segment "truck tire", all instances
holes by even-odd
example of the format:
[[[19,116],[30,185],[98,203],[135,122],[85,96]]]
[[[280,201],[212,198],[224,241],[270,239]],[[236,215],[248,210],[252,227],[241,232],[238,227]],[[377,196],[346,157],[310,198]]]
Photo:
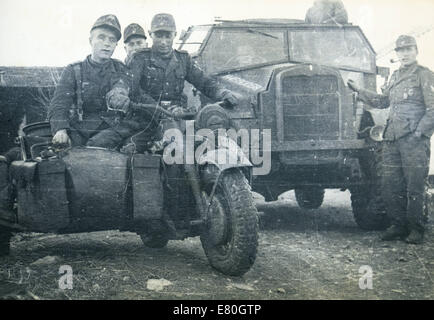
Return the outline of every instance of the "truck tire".
[[[0,256],[5,256],[9,255],[10,251],[10,240],[12,236],[12,232],[8,228],[1,226],[0,227]]]
[[[353,213],[355,221],[360,228],[367,231],[378,230],[385,230],[390,224],[389,220],[387,216],[384,204],[380,196],[374,191],[375,189],[365,185],[351,189],[351,200]]]
[[[324,199],[325,190],[321,188],[317,187],[305,187],[301,188],[296,188],[295,190],[295,194],[297,202],[300,208],[307,209],[315,209],[319,208],[322,204]]]
[[[359,161],[362,173],[362,181],[363,183],[356,187],[350,188],[352,208],[355,221],[360,228],[367,231],[380,230],[384,230],[390,225],[390,221],[387,216],[384,202],[381,195],[381,179],[383,167],[382,147],[382,143],[376,143],[373,147],[359,156]]]
[[[234,276],[241,276],[249,270],[255,261],[257,252],[259,227],[258,220],[258,213],[253,201],[250,186],[241,171],[237,169],[233,169],[222,173],[213,198],[206,225],[200,238],[203,248],[211,266],[224,274]],[[210,191],[204,196],[209,197]]]

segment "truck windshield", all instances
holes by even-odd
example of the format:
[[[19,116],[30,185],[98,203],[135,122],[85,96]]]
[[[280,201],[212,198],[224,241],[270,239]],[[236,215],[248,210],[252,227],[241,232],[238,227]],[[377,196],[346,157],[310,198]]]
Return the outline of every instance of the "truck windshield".
[[[361,36],[356,30],[341,29],[339,30],[294,30],[289,33],[290,59],[297,62],[309,62],[343,68],[355,69],[370,72],[374,72],[375,58],[374,54],[363,40]]]
[[[212,33],[204,50],[203,55],[203,59],[206,63],[207,72],[212,73],[231,69],[242,68],[254,65],[277,62],[288,59],[285,48],[284,31],[278,31],[255,29],[235,29],[215,29]]]
[[[191,29],[193,30],[189,30],[186,37],[185,38],[184,42],[182,42],[179,48],[180,50],[184,50],[188,51],[189,54],[192,55],[196,54],[199,50],[207,35],[211,27],[212,26],[197,26],[193,28]]]

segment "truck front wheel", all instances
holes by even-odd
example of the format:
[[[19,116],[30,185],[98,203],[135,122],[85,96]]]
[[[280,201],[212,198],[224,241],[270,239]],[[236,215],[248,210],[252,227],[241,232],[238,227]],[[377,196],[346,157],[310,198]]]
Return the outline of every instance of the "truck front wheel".
[[[376,194],[374,190],[376,188],[371,188],[366,185],[353,188],[351,191],[351,201],[354,218],[357,224],[361,229],[370,231],[373,230],[385,230],[389,225],[389,220],[386,214],[385,206],[380,195]]]

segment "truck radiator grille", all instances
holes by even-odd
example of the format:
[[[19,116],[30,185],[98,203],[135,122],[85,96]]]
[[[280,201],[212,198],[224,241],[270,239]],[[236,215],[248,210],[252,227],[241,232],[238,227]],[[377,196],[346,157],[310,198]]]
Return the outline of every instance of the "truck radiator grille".
[[[338,82],[336,77],[331,75],[320,75],[316,76],[290,76],[282,79],[282,103],[284,130],[284,141],[317,140],[338,140],[340,135],[339,112],[340,101],[338,91]]]

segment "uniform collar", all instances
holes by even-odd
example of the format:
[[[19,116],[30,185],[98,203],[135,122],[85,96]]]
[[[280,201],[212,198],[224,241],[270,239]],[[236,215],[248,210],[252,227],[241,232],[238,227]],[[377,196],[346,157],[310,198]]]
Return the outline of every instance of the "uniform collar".
[[[398,69],[401,71],[406,71],[412,68],[418,64],[418,62],[416,61],[411,64],[406,66],[402,66]]]
[[[162,55],[158,53],[155,49],[151,48],[151,62],[155,65],[165,70],[166,76],[171,71],[176,68],[176,67],[178,63],[178,59],[176,55],[174,50],[172,50],[171,54],[166,58],[167,57],[162,57]],[[169,62],[166,61],[169,59]]]
[[[167,56],[163,57],[160,53],[159,54],[156,50],[153,46],[151,48],[152,56],[157,57],[161,59],[166,60],[172,57],[174,52],[173,48],[171,52],[171,54],[170,52]]]
[[[390,85],[390,89],[391,88],[406,80],[411,77],[413,73],[414,73],[418,66],[418,64],[416,60],[415,62],[410,65],[404,67],[400,67],[398,70],[394,72],[395,76],[392,81]]]
[[[110,59],[106,62],[102,63],[98,63],[94,61],[91,59],[91,55],[88,55],[86,60],[89,65],[93,68],[103,70],[109,70],[113,72],[115,72],[116,71],[112,62],[112,59]]]

